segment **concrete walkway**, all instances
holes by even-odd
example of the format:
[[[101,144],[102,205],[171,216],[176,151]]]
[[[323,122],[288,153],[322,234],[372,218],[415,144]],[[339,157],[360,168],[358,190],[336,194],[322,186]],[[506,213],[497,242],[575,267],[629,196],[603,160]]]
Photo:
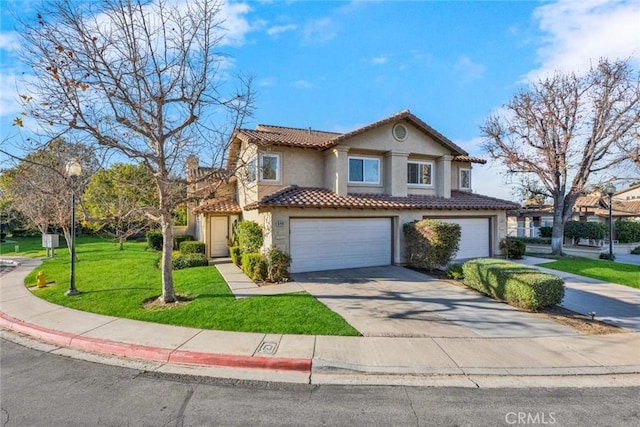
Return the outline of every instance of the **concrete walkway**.
[[[0,327],[10,332],[2,335],[8,339],[17,339],[15,333],[25,334],[46,342],[39,345],[41,349],[60,355],[87,358],[104,363],[116,363],[152,371],[235,378],[305,383],[442,385],[463,387],[640,385],[640,333],[624,333],[599,336],[577,335],[563,335],[532,337],[443,336],[439,337],[355,337],[309,336],[229,332],[170,326],[87,313],[51,304],[34,296],[23,284],[25,276],[39,264],[40,260],[20,259],[20,266],[0,277]]]

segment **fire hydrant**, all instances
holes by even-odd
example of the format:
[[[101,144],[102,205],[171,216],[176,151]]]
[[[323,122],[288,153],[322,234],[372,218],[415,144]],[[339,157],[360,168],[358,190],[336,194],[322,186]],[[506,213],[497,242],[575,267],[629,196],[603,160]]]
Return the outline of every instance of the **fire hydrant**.
[[[36,279],[36,284],[38,288],[42,288],[46,287],[46,281],[45,276],[43,271],[41,271],[37,274]]]

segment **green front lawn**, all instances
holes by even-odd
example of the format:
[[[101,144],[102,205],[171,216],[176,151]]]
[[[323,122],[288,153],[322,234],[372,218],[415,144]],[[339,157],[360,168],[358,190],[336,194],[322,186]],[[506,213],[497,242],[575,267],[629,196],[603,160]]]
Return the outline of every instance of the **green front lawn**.
[[[273,296],[254,297],[236,300],[214,265],[174,271],[174,279],[176,292],[194,299],[186,305],[169,309],[143,309],[143,302],[158,297],[161,293],[161,273],[157,266],[158,252],[146,250],[146,243],[126,243],[124,251],[119,251],[113,241],[94,238],[79,238],[77,246],[76,286],[82,294],[71,297],[63,295],[69,285],[70,258],[66,248],[58,248],[55,259],[44,259],[42,266],[31,273],[25,280],[27,286],[34,286],[38,271],[44,271],[47,282],[54,280],[55,284],[42,289],[33,288],[34,294],[53,303],[85,311],[119,317],[176,325],[208,329],[268,333],[324,335],[360,335],[347,322],[307,293]]]
[[[598,260],[583,258],[568,258],[542,264],[539,265],[543,267],[571,273],[579,275],[628,286],[640,289],[640,266],[615,262],[606,260]]]
[[[42,236],[34,236],[32,237],[7,237],[5,241],[0,243],[0,255],[15,256],[37,257],[46,256],[46,251],[42,246]],[[65,246],[66,244],[64,239],[60,236],[60,245]],[[56,249],[57,254],[58,249]]]

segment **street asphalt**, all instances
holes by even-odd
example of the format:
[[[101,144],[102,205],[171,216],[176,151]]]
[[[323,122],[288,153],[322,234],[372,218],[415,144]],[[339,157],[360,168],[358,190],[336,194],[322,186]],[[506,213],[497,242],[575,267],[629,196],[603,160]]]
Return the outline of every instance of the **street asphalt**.
[[[170,326],[87,313],[49,303],[36,297],[24,285],[24,277],[41,263],[36,259],[20,258],[18,266],[0,277],[0,327],[14,333],[25,334],[42,341],[46,351],[119,365],[131,364],[152,371],[244,379],[319,384],[394,384],[472,387],[512,387],[578,385],[603,386],[640,385],[640,290],[567,275],[568,307],[597,311],[597,317],[624,327],[620,333],[601,335],[580,334],[556,323],[485,298],[447,281],[441,281],[401,267],[387,267],[294,275],[295,282],[258,288],[231,263],[221,262],[216,265],[237,297],[306,290],[340,314],[365,336],[359,337],[313,336],[232,332]],[[525,263],[536,264],[536,259],[524,259]]]

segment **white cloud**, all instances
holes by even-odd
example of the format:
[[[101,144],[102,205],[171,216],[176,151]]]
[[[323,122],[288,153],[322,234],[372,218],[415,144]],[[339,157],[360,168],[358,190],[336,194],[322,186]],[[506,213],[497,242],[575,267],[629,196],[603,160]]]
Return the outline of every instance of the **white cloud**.
[[[485,71],[485,66],[481,64],[473,62],[469,56],[465,55],[458,56],[458,58],[454,67],[455,72],[460,76],[461,80],[465,81],[474,80],[478,78],[482,77]]]
[[[526,79],[530,81],[539,79],[556,71],[580,73],[586,71],[603,56],[613,60],[630,58],[636,66],[640,65],[640,2],[600,0],[560,0],[556,2],[538,7],[534,12],[534,18],[539,21],[539,28],[544,32],[543,44],[537,51],[537,58],[540,66],[527,74]]]
[[[305,24],[303,31],[303,40],[308,43],[324,43],[336,37],[337,33],[333,22],[331,18],[326,17],[324,18],[311,20]]]
[[[14,31],[10,31],[6,32],[0,32],[0,49],[12,51],[16,51],[19,50],[20,44],[19,40],[18,33]]]
[[[268,29],[266,33],[270,36],[273,36],[278,35],[285,32],[290,31],[297,29],[297,25],[293,24],[287,24],[289,25],[274,26]]]
[[[374,57],[372,60],[373,64],[383,64],[387,63],[389,59],[387,56],[382,55],[380,56]]]
[[[315,87],[315,86],[312,82],[305,80],[304,80],[300,79],[302,80],[297,80],[293,82],[293,86],[296,88],[301,89],[309,89]]]
[[[257,84],[260,87],[270,87],[275,85],[275,79],[271,77],[265,77],[267,78],[263,78],[258,81]]]
[[[227,32],[225,37],[222,41],[221,45],[228,45],[239,46],[243,44],[246,35],[254,29],[249,23],[246,16],[251,10],[250,6],[245,3],[235,3],[225,2],[222,8],[221,14],[224,20],[223,26]]]

